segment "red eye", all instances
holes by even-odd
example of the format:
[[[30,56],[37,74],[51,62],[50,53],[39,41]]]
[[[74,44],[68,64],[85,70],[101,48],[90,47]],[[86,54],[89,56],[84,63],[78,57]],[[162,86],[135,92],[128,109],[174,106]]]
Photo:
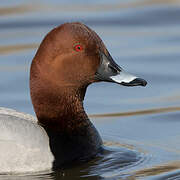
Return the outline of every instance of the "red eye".
[[[78,45],[75,45],[75,51],[77,51],[78,52],[83,50],[83,48],[80,44],[76,44]]]

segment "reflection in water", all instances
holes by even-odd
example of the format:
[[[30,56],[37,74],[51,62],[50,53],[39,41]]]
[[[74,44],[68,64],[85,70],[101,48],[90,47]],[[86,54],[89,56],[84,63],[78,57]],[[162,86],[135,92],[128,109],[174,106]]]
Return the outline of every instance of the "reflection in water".
[[[8,179],[15,180],[25,180],[23,179],[30,180],[52,179],[56,180],[61,179],[67,180],[78,179],[99,180],[107,179],[112,180],[122,179],[125,180],[130,180],[143,179],[147,177],[153,177],[157,180],[174,179],[179,179],[180,175],[180,161],[176,161],[168,163],[169,164],[164,164],[153,167],[130,172],[128,174],[120,172],[123,170],[123,166],[121,167],[118,166],[119,170],[116,175],[115,173],[108,176],[108,173],[105,173],[106,172],[106,168],[111,168],[109,169],[117,168],[116,166],[112,167],[107,164],[106,163],[107,159],[103,162],[103,158],[99,157],[99,162],[98,161],[98,157],[96,160],[92,161],[87,164],[83,164],[79,166],[60,170],[55,172],[43,172],[35,174],[17,175],[1,175],[2,180],[10,180]],[[105,165],[106,164],[106,167],[102,167],[95,163],[100,163],[101,163]],[[128,168],[129,162],[127,163],[124,162],[124,167]],[[133,166],[134,166],[138,164],[132,162]],[[110,163],[113,164],[113,162]],[[128,155],[130,154],[125,154]],[[103,173],[104,170],[104,174]]]
[[[166,108],[158,108],[154,109],[142,110],[130,112],[113,113],[103,114],[93,114],[88,116],[94,118],[110,117],[114,117],[129,116],[141,115],[150,114],[162,113],[169,112],[173,112],[180,111],[180,107],[168,107]]]
[[[147,1],[132,1],[113,3],[88,3],[89,4],[83,3],[78,3],[78,2],[72,5],[69,5],[66,3],[55,5],[51,3],[43,3],[35,1],[33,2],[37,5],[35,6],[34,6],[30,4],[26,4],[13,7],[6,7],[0,8],[0,14],[1,16],[5,15],[18,14],[30,13],[28,12],[38,11],[38,12],[47,10],[50,12],[58,11],[65,12],[69,11],[74,12],[92,12],[97,11],[95,12],[103,11],[101,12],[110,11],[119,11],[120,9],[131,8],[138,8],[146,6],[157,5],[165,4],[176,5],[180,4],[180,2],[176,0],[149,0]]]
[[[73,167],[65,169],[61,169],[54,174],[52,175],[56,177],[55,179],[58,179],[63,177],[65,179],[77,178],[98,179],[110,178],[124,176],[122,172],[123,171],[131,167],[137,166],[137,164],[143,162],[144,160],[144,156],[140,153],[134,150],[130,150],[126,148],[121,147],[119,148],[105,147],[105,150],[103,154],[99,154],[96,158],[87,163],[82,164],[79,166],[76,165]]]
[[[1,55],[6,54],[17,52],[26,50],[30,50],[34,49],[38,47],[38,44],[18,44],[16,45],[12,45],[4,46],[0,46],[0,54],[3,54]]]
[[[153,176],[158,175],[164,173],[170,172],[175,170],[180,169],[180,161],[176,161],[172,162],[167,163],[169,164],[164,164],[156,166],[149,168],[144,169],[136,171],[134,173],[136,177],[142,177]],[[180,175],[180,172],[179,173]]]
[[[12,7],[6,7],[0,8],[0,16],[10,15],[15,14],[22,14],[27,13],[33,11],[33,9],[34,9],[32,5],[28,4],[30,5],[23,5]]]
[[[166,3],[167,4],[180,4],[177,0],[150,0],[146,1],[128,1],[126,2],[124,1],[116,3],[96,3],[98,4],[92,3],[87,3],[89,4],[82,3],[78,3],[78,2],[72,6],[65,4],[57,5],[55,6],[51,5],[47,4],[49,5],[43,7],[45,9],[47,9],[51,11],[57,10],[58,11],[64,12],[69,11],[91,12],[97,12],[114,11],[119,11],[120,9],[131,8],[137,8],[159,4],[159,5],[162,4]],[[42,9],[42,5],[40,9],[42,10]]]

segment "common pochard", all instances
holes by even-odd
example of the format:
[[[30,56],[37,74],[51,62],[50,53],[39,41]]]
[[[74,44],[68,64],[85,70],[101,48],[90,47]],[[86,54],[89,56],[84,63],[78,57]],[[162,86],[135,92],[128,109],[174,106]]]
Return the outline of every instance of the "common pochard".
[[[40,45],[34,58],[31,65],[30,76],[30,89],[32,102],[37,118],[21,113],[15,111],[2,108],[0,110],[0,173],[17,173],[35,171],[41,171],[49,169],[56,168],[78,161],[85,161],[93,158],[96,154],[102,150],[102,140],[99,134],[89,119],[83,107],[83,102],[87,87],[93,83],[103,81],[117,83],[126,86],[146,86],[147,82],[124,71],[121,67],[116,64],[100,38],[95,32],[85,25],[81,23],[76,22],[74,23],[65,23],[55,28],[48,33]]]

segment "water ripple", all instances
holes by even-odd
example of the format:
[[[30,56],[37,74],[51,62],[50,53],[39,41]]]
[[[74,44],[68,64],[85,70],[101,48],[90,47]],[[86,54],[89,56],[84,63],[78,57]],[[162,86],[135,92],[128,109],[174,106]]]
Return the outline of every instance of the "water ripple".
[[[89,115],[89,117],[94,118],[110,117],[116,117],[131,116],[143,115],[148,114],[153,114],[162,113],[173,112],[180,111],[180,107],[167,107],[163,108],[157,108],[153,109],[141,110],[137,111],[125,112],[114,113],[100,114],[93,114]]]
[[[30,50],[34,49],[38,47],[38,44],[33,43],[31,44],[20,44],[14,45],[0,46],[0,54],[3,55],[17,52],[21,51]]]
[[[180,169],[180,161],[173,161],[175,162],[170,162],[166,164],[163,164],[155,166],[150,168],[146,168],[141,170],[135,171],[135,176],[137,177],[141,177],[154,176],[164,173],[170,172],[175,170]]]
[[[4,16],[16,14],[22,14],[26,13],[31,12],[34,10],[35,10],[35,6],[33,6],[29,4],[25,4],[23,5],[22,5],[11,7],[12,6],[8,7],[0,7],[0,16]]]

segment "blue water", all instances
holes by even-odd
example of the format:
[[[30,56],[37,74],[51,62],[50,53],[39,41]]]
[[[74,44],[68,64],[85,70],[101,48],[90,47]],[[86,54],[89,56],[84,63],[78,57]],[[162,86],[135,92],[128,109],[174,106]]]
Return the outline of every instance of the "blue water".
[[[26,112],[34,115],[29,93],[29,71],[31,62],[42,39],[53,28],[65,22],[78,21],[83,22],[97,32],[103,40],[111,54],[118,64],[126,70],[148,81],[148,87],[137,87],[129,88],[120,86],[116,84],[104,83],[93,84],[88,89],[85,100],[85,108],[88,114],[103,114],[102,118],[90,117],[103,138],[106,148],[112,149],[110,154],[78,167],[62,170],[55,172],[45,172],[33,175],[13,176],[0,176],[0,179],[78,179],[82,178],[93,179],[168,179],[166,178],[177,179],[180,175],[180,145],[179,141],[180,131],[180,45],[180,2],[172,0],[170,1],[137,0],[119,1],[115,0],[109,1],[105,0],[101,1],[52,1],[48,0],[44,1],[31,1],[20,0],[11,2],[2,0],[0,7],[0,106],[15,109],[22,112]],[[120,114],[112,117],[105,115],[110,113],[125,113],[125,115]],[[143,112],[148,109],[148,113]],[[127,163],[123,165],[123,160]],[[125,159],[131,155],[132,157]]]

